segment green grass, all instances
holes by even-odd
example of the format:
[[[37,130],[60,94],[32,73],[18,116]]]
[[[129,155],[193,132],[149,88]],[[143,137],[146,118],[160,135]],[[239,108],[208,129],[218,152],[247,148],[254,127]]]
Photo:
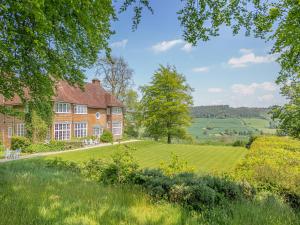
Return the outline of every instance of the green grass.
[[[199,213],[192,213],[178,206],[164,202],[153,202],[149,197],[136,187],[131,187],[121,186],[117,187],[105,186],[95,182],[89,181],[74,173],[54,168],[46,168],[43,159],[30,159],[0,164],[0,225],[105,225],[184,225],[214,225],[218,224],[229,225],[295,225],[299,224],[299,217],[288,207],[275,199],[272,199],[241,202],[234,202],[222,207],[215,208],[210,211]]]
[[[191,135],[200,143],[222,143],[229,144],[237,140],[248,140],[250,134],[245,134],[250,132],[255,135],[261,132],[268,134],[273,134],[277,131],[274,129],[269,129],[269,120],[265,119],[255,118],[228,118],[224,119],[212,118],[194,118],[192,124],[188,130]],[[226,131],[232,132],[236,131],[236,134],[226,134]],[[239,134],[239,132],[243,132]]]
[[[208,173],[213,171],[224,172],[229,171],[234,168],[239,161],[247,152],[246,148],[226,146],[205,146],[201,145],[167,144],[144,141],[141,142],[131,143],[130,145],[135,147],[137,149],[132,153],[141,167],[145,167],[154,168],[159,166],[162,161],[170,161],[172,152],[179,156],[181,160],[186,160],[190,166],[194,167],[196,173]],[[110,146],[108,147],[104,147],[81,151],[64,153],[57,155],[52,155],[46,158],[60,157],[64,160],[77,161],[86,161],[92,158],[109,158],[118,148],[118,146]]]

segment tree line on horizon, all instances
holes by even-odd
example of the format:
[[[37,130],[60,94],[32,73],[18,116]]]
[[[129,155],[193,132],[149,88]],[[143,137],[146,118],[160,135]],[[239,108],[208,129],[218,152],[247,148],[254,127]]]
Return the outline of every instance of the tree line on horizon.
[[[270,112],[271,108],[249,107],[239,107],[235,108],[228,105],[208,105],[206,106],[195,106],[191,107],[191,116],[195,118],[218,118],[222,119],[225,118],[239,118],[237,117],[246,118],[258,118],[265,119],[269,117],[268,114]]]

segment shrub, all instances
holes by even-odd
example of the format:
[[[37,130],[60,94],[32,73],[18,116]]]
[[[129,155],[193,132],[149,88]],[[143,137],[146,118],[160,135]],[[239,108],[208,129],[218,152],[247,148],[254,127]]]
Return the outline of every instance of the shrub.
[[[250,136],[250,137],[246,145],[244,146],[249,149],[254,141],[256,140],[257,136]]]
[[[25,150],[30,144],[30,140],[28,138],[19,136],[15,136],[11,138],[11,149],[15,150],[18,149],[22,149],[22,151],[26,151]]]
[[[107,168],[103,171],[102,178],[102,182],[115,184],[113,183],[129,183],[133,179],[134,175],[137,171],[138,167],[138,165],[134,159],[133,155],[132,155],[131,151],[134,150],[132,147],[125,145],[119,145],[118,148],[117,152],[112,155],[112,163],[109,164]]]
[[[245,141],[240,140],[236,140],[232,145],[232,146],[237,147],[244,147],[249,144],[244,142]]]
[[[25,152],[31,153],[36,152],[43,152],[60,151],[72,149],[79,148],[83,146],[82,142],[70,141],[72,142],[66,141],[57,141],[53,140],[46,144],[39,143],[35,144],[32,144],[25,148],[24,151]]]
[[[101,142],[108,143],[112,143],[113,141],[113,136],[111,132],[107,130],[105,130],[101,136],[100,139]]]
[[[255,187],[259,190],[272,192],[280,195],[295,208],[300,208],[300,188],[299,184],[300,178],[300,152],[298,151],[300,144],[300,142],[290,138],[270,136],[271,137],[258,137],[251,145],[251,147],[245,158],[236,168],[234,176],[239,180],[245,180]]]
[[[165,162],[161,162],[160,168],[166,175],[171,176],[175,174],[182,173],[191,172],[195,171],[193,170],[195,169],[189,166],[188,165],[187,161],[181,160],[179,158],[177,154],[171,153],[171,160],[169,164],[168,164]]]
[[[51,160],[47,160],[46,166],[47,165],[49,167],[54,167],[60,169],[64,169],[69,170],[73,172],[79,172],[81,171],[81,167],[77,163],[69,161],[65,161],[60,158],[56,157],[55,159]]]
[[[102,181],[102,178],[104,170],[107,168],[107,163],[99,159],[91,159],[83,164],[82,169],[81,171],[84,176],[89,178],[92,180],[98,181]]]

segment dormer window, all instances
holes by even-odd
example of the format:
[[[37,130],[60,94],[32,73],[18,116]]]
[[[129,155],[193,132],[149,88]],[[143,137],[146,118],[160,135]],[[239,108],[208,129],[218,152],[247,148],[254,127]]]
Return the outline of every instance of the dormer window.
[[[55,108],[55,112],[58,113],[70,113],[70,104],[68,103],[58,102],[57,104],[56,102]]]
[[[87,106],[85,105],[75,105],[74,108],[74,113],[77,114],[87,114]]]
[[[122,114],[122,108],[120,107],[112,107],[112,114],[114,115],[118,115]]]

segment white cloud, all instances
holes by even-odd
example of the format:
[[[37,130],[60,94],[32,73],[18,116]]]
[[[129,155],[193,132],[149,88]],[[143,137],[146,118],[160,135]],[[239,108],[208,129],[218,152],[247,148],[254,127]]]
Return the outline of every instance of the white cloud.
[[[242,47],[239,51],[244,54],[247,54],[253,52],[253,49],[243,48]]]
[[[258,97],[258,100],[261,102],[266,102],[270,101],[274,99],[274,95],[270,94],[266,94],[268,95],[265,95]]]
[[[236,68],[246,67],[250,64],[254,64],[269,63],[275,61],[275,59],[276,59],[274,55],[258,56],[251,52],[246,53],[244,48],[244,53],[241,57],[235,58],[234,57],[229,59],[228,63],[231,67]]]
[[[186,52],[191,52],[193,48],[192,44],[188,43],[185,43],[183,47],[180,49]]]
[[[128,42],[128,39],[125,39],[123,40],[111,43],[111,47],[116,48],[125,48]]]
[[[261,83],[252,83],[248,85],[244,84],[235,84],[231,86],[231,88],[232,92],[243,95],[247,96],[248,95],[252,95],[259,89],[265,91],[275,91],[277,88],[275,84],[271,82],[265,82]]]
[[[223,89],[221,88],[210,88],[209,87],[208,92],[213,93],[219,93],[223,92]]]
[[[176,40],[164,41],[160,42],[152,46],[151,49],[156,53],[168,51],[170,49],[176,46],[177,45],[184,43],[184,41],[180,39],[174,39]]]
[[[192,71],[196,73],[200,73],[207,72],[209,71],[209,67],[195,67],[197,68],[193,68]]]

